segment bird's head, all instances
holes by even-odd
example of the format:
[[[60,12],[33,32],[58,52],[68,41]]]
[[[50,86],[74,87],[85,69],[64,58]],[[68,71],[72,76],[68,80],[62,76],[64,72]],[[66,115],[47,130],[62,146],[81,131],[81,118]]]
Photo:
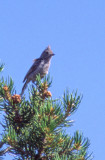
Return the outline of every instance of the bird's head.
[[[52,51],[49,45],[42,53],[40,57],[41,58],[43,59],[50,58],[55,55]]]

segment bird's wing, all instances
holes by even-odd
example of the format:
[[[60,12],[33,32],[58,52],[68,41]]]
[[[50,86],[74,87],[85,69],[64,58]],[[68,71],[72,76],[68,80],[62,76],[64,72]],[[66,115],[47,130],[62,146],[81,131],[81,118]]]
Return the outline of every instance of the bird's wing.
[[[25,82],[25,81],[29,76],[29,75],[37,69],[37,65],[38,67],[41,62],[42,58],[37,58],[39,59],[35,59],[35,61],[29,70],[24,78],[23,82]]]

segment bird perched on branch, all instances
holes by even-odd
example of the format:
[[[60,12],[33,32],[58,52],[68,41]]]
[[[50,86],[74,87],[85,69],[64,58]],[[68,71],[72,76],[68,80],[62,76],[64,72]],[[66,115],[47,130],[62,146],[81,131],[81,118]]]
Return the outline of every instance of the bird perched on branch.
[[[22,89],[21,95],[23,94],[25,89],[26,89],[27,85],[30,81],[35,82],[36,78],[36,75],[40,74],[41,79],[42,78],[47,74],[49,69],[50,63],[52,56],[54,56],[54,54],[51,49],[49,45],[42,53],[40,57],[37,59],[35,59],[33,64],[27,73],[23,81],[24,82],[25,82]]]

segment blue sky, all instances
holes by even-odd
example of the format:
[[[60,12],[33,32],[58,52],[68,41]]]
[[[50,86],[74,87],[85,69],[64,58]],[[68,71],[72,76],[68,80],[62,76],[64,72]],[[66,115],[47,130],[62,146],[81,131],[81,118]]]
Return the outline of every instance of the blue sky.
[[[53,78],[53,81],[51,89],[52,94],[55,99],[62,96],[65,89],[69,87],[70,91],[78,89],[78,93],[83,93],[83,98],[78,110],[71,118],[71,119],[75,120],[74,126],[66,130],[68,134],[73,134],[74,131],[78,130],[84,134],[84,137],[89,137],[91,144],[89,150],[91,152],[93,152],[94,160],[105,160],[105,0],[73,0],[75,1],[67,0],[55,0],[51,1],[47,0],[30,0],[32,1],[24,0],[5,0],[7,1],[1,0],[0,3],[0,61],[5,63],[5,68],[3,72],[3,76],[7,77],[8,75],[11,76],[14,81],[17,93],[20,93],[22,86],[22,81],[27,71],[33,63],[33,59],[38,58],[43,50],[49,45],[50,45],[53,51],[56,55],[52,59],[50,70],[50,74]],[[10,156],[3,158],[11,160]]]

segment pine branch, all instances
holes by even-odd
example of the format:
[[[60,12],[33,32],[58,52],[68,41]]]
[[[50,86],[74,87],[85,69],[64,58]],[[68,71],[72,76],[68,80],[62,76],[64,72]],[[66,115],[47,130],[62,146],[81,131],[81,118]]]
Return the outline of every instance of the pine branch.
[[[10,146],[5,149],[0,151],[0,156],[2,156],[6,153],[10,151],[10,150],[14,147]],[[5,143],[4,142],[0,142],[0,149]]]
[[[50,160],[66,160],[64,159],[77,160],[87,159],[91,158],[87,155],[87,150],[89,146],[89,141],[82,136],[83,135],[78,133],[80,132],[76,132],[72,137],[65,134],[62,127],[71,127],[73,124],[73,120],[70,119],[72,114],[77,110],[79,105],[81,101],[82,96],[78,96],[76,91],[70,94],[67,89],[64,93],[63,100],[59,99],[53,100],[51,92],[48,90],[52,82],[49,77],[50,76],[46,77],[42,82],[39,75],[37,79],[36,83],[31,86],[29,90],[29,100],[26,99],[25,95],[22,97],[14,92],[14,84],[11,78],[5,81],[3,77],[0,81],[0,111],[5,112],[4,117],[4,123],[2,125],[4,129],[2,136],[2,141],[0,144],[3,148],[3,144],[7,144],[11,146],[0,152],[2,155],[8,152],[17,155],[17,159],[24,160],[45,160],[43,159]]]

